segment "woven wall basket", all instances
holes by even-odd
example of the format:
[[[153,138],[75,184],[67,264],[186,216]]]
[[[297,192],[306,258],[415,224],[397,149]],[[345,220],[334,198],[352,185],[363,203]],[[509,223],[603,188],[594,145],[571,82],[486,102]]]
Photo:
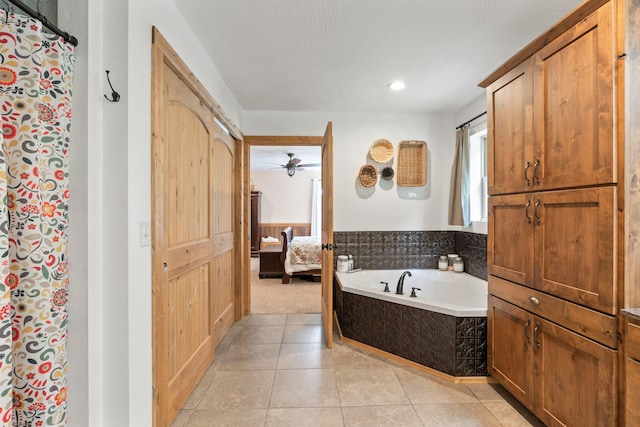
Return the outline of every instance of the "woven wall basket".
[[[422,186],[426,185],[427,179],[427,144],[423,141],[400,141],[398,148],[398,156],[396,172],[397,185],[411,187]]]
[[[360,182],[363,187],[371,187],[375,185],[377,181],[377,173],[375,167],[371,165],[367,164],[368,165],[363,165],[360,169],[359,174],[359,178]]]
[[[393,144],[389,140],[385,139],[377,139],[371,146],[369,152],[370,155],[373,160],[379,163],[385,163],[389,161],[393,158],[394,150]]]

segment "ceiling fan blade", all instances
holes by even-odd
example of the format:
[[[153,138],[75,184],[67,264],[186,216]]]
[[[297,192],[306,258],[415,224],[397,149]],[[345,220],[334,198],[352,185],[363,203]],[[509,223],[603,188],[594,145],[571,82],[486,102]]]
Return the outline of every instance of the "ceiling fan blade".
[[[321,163],[314,163],[310,164],[301,164],[297,165],[298,168],[303,167],[320,167],[321,165]]]
[[[289,165],[298,165],[301,161],[301,160],[297,158],[293,158],[289,161]]]

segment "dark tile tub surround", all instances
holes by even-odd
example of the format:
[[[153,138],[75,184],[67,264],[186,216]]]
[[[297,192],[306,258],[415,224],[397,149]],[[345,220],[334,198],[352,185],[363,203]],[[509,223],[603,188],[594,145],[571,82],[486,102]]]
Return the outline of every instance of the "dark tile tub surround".
[[[436,268],[439,256],[457,252],[463,259],[465,266],[465,272],[485,280],[487,279],[486,265],[487,259],[486,251],[487,245],[487,236],[483,234],[455,231],[360,231],[356,232],[334,232],[334,242],[337,246],[333,257],[350,254],[354,256],[354,264],[355,268],[372,269]]]
[[[379,300],[342,291],[336,281],[334,288],[334,306],[342,334],[346,337],[363,343],[453,376],[487,376],[487,328],[486,317],[461,318]]]

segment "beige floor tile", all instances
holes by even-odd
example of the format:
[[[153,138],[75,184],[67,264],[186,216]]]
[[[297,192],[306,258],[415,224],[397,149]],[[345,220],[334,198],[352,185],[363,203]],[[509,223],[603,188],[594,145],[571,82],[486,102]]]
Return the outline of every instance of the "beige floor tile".
[[[243,327],[234,341],[234,344],[281,344],[284,330],[284,325],[272,326],[247,325]]]
[[[198,406],[196,410],[213,410],[224,411],[236,408],[268,408],[274,379],[275,371],[271,370],[253,370],[251,371],[218,371]]]
[[[484,405],[479,403],[457,403],[435,404],[413,405],[424,425],[428,427],[443,427],[448,426],[471,427],[502,427],[502,425]]]
[[[284,325],[287,323],[287,314],[255,314],[247,316],[245,325],[255,326],[259,325],[263,326]]]
[[[343,407],[342,409],[344,420],[344,425],[349,427],[364,426],[368,427],[372,426],[381,427],[386,426],[421,427],[422,423],[412,405],[398,405],[396,406],[372,406],[350,407]]]
[[[337,427],[343,425],[343,421],[341,408],[337,407],[330,407],[326,408],[281,408],[269,409],[267,417],[267,427]]]
[[[319,343],[323,342],[322,327],[321,325],[286,325],[284,331],[284,335],[282,341],[284,343]]]
[[[515,402],[516,400],[500,385],[496,383],[489,384],[485,383],[480,383],[476,384],[466,384],[469,390],[482,402],[502,402],[506,400]]]
[[[336,383],[335,373],[330,369],[306,369],[302,370],[277,370],[271,399],[270,408],[303,407],[331,407],[340,405]]]
[[[384,361],[370,355],[352,349],[346,346],[334,345],[332,352],[332,358],[336,371],[360,369],[377,369],[388,368],[390,365]]]
[[[225,337],[229,337],[232,338],[236,336],[245,324],[247,318],[246,317],[238,321],[235,321],[234,323],[227,332],[225,336]]]
[[[341,406],[398,405],[409,404],[410,402],[404,390],[398,380],[392,368],[388,367],[374,369],[358,369],[341,371],[336,374]]]
[[[247,370],[270,369],[275,369],[277,365],[280,348],[280,344],[234,344],[229,348],[219,369],[220,370]]]
[[[485,402],[484,404],[488,409],[503,425],[511,427],[544,427],[544,424],[538,419],[522,405],[518,403],[514,404],[513,405],[507,402]]]
[[[186,427],[191,417],[194,412],[193,410],[189,410],[181,409],[176,416],[170,425],[170,427]]]
[[[421,373],[417,371],[404,368],[394,368],[397,377],[409,398],[412,404],[445,403],[472,403],[479,401],[468,388],[463,384],[454,384],[430,375]]]
[[[198,383],[183,406],[181,410],[191,410],[196,409],[200,401],[206,392],[211,382],[215,376],[216,369],[212,364],[205,373],[201,380]]]
[[[277,369],[325,369],[332,368],[333,364],[331,356],[331,350],[326,347],[323,343],[304,343],[302,344],[282,344],[278,360]]]
[[[286,325],[322,325],[322,315],[318,313],[319,314],[288,314],[287,319]]]
[[[267,409],[251,409],[241,408],[224,411],[218,411],[214,410],[204,411],[196,411],[191,418],[186,427],[263,427],[266,421]]]

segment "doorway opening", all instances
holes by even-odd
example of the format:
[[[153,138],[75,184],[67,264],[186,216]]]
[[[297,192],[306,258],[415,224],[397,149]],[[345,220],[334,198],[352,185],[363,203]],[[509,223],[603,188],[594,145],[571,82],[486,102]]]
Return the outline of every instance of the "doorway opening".
[[[289,283],[284,283],[283,240],[282,231],[290,226],[294,237],[311,237],[320,238],[322,205],[321,198],[321,137],[255,137],[245,136],[245,141],[248,145],[248,164],[251,199],[249,218],[251,243],[249,305],[251,314],[286,314],[321,313],[320,275],[294,275]]]

